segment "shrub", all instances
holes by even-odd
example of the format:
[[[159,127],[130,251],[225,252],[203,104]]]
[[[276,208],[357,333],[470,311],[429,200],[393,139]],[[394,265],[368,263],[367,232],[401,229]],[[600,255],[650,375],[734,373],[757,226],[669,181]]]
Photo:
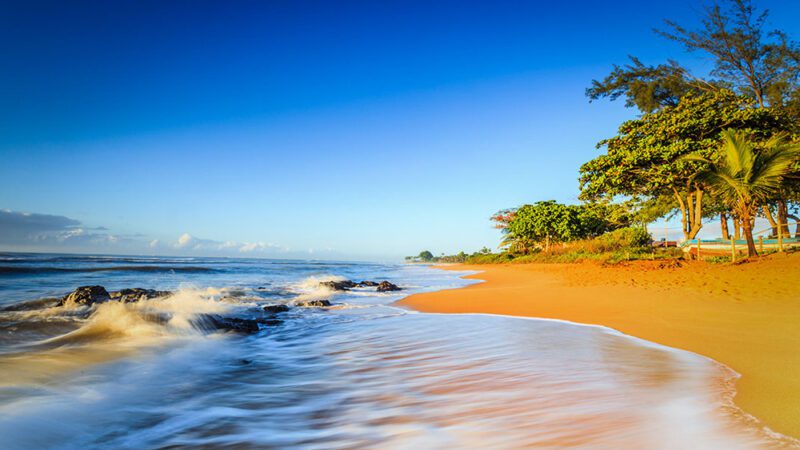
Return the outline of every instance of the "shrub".
[[[475,254],[468,258],[466,262],[469,264],[492,264],[505,263],[510,261],[514,259],[513,255],[506,253],[500,253],[498,254]]]
[[[607,251],[628,248],[640,248],[649,246],[652,242],[652,238],[645,228],[639,227],[625,227],[604,234],[595,239],[600,245],[603,251]]]

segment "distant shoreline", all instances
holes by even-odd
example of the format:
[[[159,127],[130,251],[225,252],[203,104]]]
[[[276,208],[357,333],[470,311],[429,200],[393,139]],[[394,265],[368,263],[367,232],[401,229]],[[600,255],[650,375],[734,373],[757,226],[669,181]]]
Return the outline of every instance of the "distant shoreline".
[[[447,313],[484,313],[567,320],[574,322],[606,326],[643,339],[707,356],[730,367],[742,375],[736,385],[736,404],[778,433],[800,438],[800,330],[800,296],[796,288],[796,280],[800,278],[800,254],[780,255],[740,266],[685,262],[679,267],[663,267],[663,262],[655,261],[607,267],[592,263],[569,264],[435,265],[444,270],[468,270],[481,272],[464,278],[485,280],[485,282],[458,289],[411,295],[397,304],[424,312]]]

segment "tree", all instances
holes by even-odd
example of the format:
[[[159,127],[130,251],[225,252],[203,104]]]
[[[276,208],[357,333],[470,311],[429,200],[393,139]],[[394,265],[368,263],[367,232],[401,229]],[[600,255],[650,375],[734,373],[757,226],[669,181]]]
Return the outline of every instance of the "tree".
[[[517,238],[536,243],[544,247],[547,252],[551,243],[566,242],[581,236],[581,223],[576,210],[566,205],[551,201],[541,201],[531,205],[525,205],[516,210],[515,218],[508,224],[507,231]]]
[[[790,41],[784,32],[778,30],[766,31],[768,10],[757,13],[750,0],[726,0],[723,5],[714,4],[707,8],[700,29],[689,30],[672,21],[666,21],[669,30],[656,31],[662,36],[682,44],[689,51],[703,51],[714,57],[714,68],[710,74],[726,83],[740,94],[752,97],[760,107],[782,105],[790,101],[797,92],[797,83],[800,72],[800,46]]]
[[[576,205],[569,206],[574,209],[580,223],[580,238],[592,238],[617,229],[630,226],[632,222],[632,202],[614,203],[607,201],[594,201]]]
[[[627,106],[635,106],[645,114],[677,105],[684,96],[722,89],[729,89],[754,101],[751,107],[757,108],[774,107],[791,119],[787,124],[787,129],[797,134],[800,121],[800,46],[782,31],[767,29],[768,10],[758,11],[749,0],[724,0],[706,7],[698,29],[689,29],[673,21],[666,21],[666,29],[655,31],[661,36],[681,44],[690,52],[703,52],[711,56],[714,67],[706,78],[694,76],[677,62],[670,60],[666,64],[648,66],[631,56],[631,63],[622,67],[615,65],[611,73],[601,81],[593,80],[592,85],[586,92],[591,101],[601,98],[615,99],[625,96]],[[761,208],[760,212],[771,224],[775,235],[780,223],[784,232],[788,233],[789,208],[797,205],[797,196],[792,193],[800,190],[800,180],[795,180]]]
[[[615,65],[611,73],[601,81],[593,80],[591,87],[586,90],[586,94],[590,101],[606,98],[612,101],[624,96],[626,100],[625,107],[637,107],[642,113],[651,113],[666,107],[672,107],[677,106],[681,98],[687,94],[713,90],[714,86],[705,81],[692,78],[687,71],[676,62],[671,60],[666,64],[654,66],[648,66],[642,63],[637,57],[629,56],[631,62],[624,66]]]
[[[683,96],[677,106],[666,106],[655,112],[624,123],[620,126],[618,135],[600,142],[598,148],[605,147],[606,153],[584,164],[580,169],[581,198],[585,200],[610,199],[620,196],[639,198],[658,198],[671,197],[680,213],[684,238],[693,239],[702,227],[704,186],[700,180],[694,177],[698,167],[682,159],[683,155],[698,154],[708,157],[718,148],[720,131],[729,128],[748,130],[755,138],[764,139],[787,128],[787,118],[773,108],[752,108],[754,100],[735,94],[727,89]]]
[[[714,68],[710,74],[735,91],[755,99],[757,107],[781,108],[794,119],[795,126],[800,123],[800,87],[797,82],[800,75],[800,47],[781,30],[767,30],[768,10],[757,11],[750,0],[726,0],[722,5],[714,4],[707,8],[700,28],[695,30],[685,28],[672,21],[666,21],[668,29],[657,32],[662,36],[682,44],[689,51],[702,51],[714,58]],[[762,212],[772,226],[774,235],[781,226],[784,233],[788,233],[788,196],[786,191],[781,191],[767,204],[762,205]]]
[[[432,261],[434,258],[434,256],[430,251],[426,250],[419,253],[418,257],[419,259],[426,262]]]
[[[698,161],[704,164],[704,169],[697,173],[697,177],[710,187],[713,194],[729,205],[741,222],[747,243],[749,256],[758,256],[752,233],[752,220],[755,216],[758,206],[780,190],[785,176],[791,172],[800,157],[800,145],[787,143],[785,136],[779,135],[766,142],[761,151],[757,151],[755,142],[749,140],[746,133],[730,129],[722,133],[723,142],[717,159],[710,159],[696,153],[683,158],[688,161]]]

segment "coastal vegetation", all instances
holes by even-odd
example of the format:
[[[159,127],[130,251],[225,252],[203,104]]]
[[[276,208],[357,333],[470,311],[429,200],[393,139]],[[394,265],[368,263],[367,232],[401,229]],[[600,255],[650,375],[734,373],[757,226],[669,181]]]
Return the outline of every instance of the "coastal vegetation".
[[[466,258],[468,262],[609,260],[673,257],[680,253],[668,248],[654,248],[646,226],[661,218],[679,217],[684,241],[696,239],[706,220],[719,218],[723,240],[744,235],[750,257],[758,254],[753,237],[755,217],[764,217],[772,226],[771,236],[790,236],[789,219],[798,220],[796,212],[800,203],[800,82],[800,47],[781,30],[767,30],[767,11],[760,11],[748,0],[729,0],[707,7],[699,29],[689,29],[669,20],[658,34],[683,46],[688,51],[708,55],[715,65],[709,73],[697,75],[676,60],[650,66],[633,56],[629,64],[615,67],[605,79],[593,81],[586,94],[590,101],[625,99],[626,106],[638,109],[639,116],[620,125],[615,135],[600,141],[596,147],[604,152],[579,168],[580,204],[566,205],[548,199],[499,211],[491,219],[502,232],[501,253],[479,252]]]

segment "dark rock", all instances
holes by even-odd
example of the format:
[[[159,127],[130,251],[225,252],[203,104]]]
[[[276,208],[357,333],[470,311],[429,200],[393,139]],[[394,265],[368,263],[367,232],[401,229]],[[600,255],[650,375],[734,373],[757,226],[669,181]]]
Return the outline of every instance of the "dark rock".
[[[217,328],[230,331],[246,333],[257,333],[260,329],[258,322],[252,319],[230,318],[220,318],[215,320],[215,324]]]
[[[387,281],[383,281],[378,284],[377,289],[378,292],[399,291],[401,288],[394,284]]]
[[[365,280],[358,283],[358,286],[363,287],[375,287],[379,285],[379,283],[378,282]]]
[[[126,303],[134,302],[143,300],[147,300],[160,297],[165,297],[171,295],[172,291],[160,291],[152,289],[134,288],[130,288],[126,289],[123,289],[119,291],[111,292],[110,296],[112,300],[117,300]]]
[[[320,282],[319,286],[323,287],[327,287],[329,289],[337,291],[345,291],[358,286],[356,283],[350,280],[346,280],[342,281],[328,281]]]
[[[306,301],[297,303],[296,306],[301,307],[327,307],[331,306],[331,304],[329,300],[309,300],[311,301]]]
[[[258,319],[256,320],[259,324],[267,326],[276,326],[282,324],[283,322],[282,320],[272,318],[274,319]]]
[[[282,324],[282,320],[265,318],[253,319],[248,319],[225,317],[210,314],[201,316],[201,324],[207,329],[219,330],[247,334],[252,334],[260,331],[260,325],[269,326],[274,326]]]
[[[57,305],[60,306],[67,304],[85,305],[89,306],[96,303],[102,303],[110,300],[111,298],[109,294],[103,286],[95,285],[93,286],[86,286],[78,287],[76,290],[62,298],[62,299]]]
[[[264,311],[275,314],[289,311],[290,308],[286,305],[280,304],[276,305],[268,305],[263,307]]]

